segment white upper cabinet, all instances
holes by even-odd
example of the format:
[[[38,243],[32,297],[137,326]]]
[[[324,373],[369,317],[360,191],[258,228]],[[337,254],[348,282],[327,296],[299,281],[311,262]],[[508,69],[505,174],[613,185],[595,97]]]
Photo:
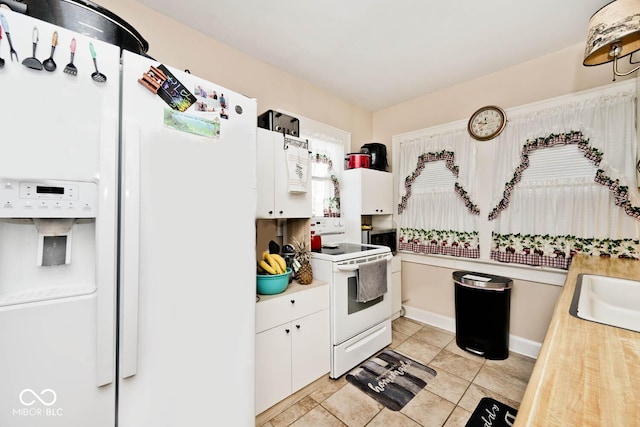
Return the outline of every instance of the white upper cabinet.
[[[284,138],[282,134],[261,128],[257,128],[257,148],[256,152],[257,174],[257,218],[265,219],[288,218],[310,218],[312,214],[311,179],[311,165],[309,161],[306,177],[306,192],[300,192],[294,193],[289,191],[289,177]]]
[[[347,203],[355,215],[389,215],[393,214],[393,173],[365,168],[356,168],[344,171],[342,204]]]

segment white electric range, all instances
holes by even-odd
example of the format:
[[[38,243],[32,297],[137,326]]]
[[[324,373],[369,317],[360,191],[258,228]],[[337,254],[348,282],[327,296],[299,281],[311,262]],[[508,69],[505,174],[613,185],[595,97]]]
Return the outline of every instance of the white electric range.
[[[336,379],[391,343],[392,338],[391,327],[392,304],[391,289],[391,261],[393,257],[389,247],[383,246],[339,241],[344,232],[340,233],[339,219],[335,218],[318,219],[314,218],[317,233],[321,234],[323,243],[321,250],[312,253],[312,268],[314,277],[330,283],[330,334],[332,347],[330,377]],[[381,259],[387,260],[386,278],[388,291],[383,295],[365,303],[356,301],[359,267],[364,264],[374,262]]]

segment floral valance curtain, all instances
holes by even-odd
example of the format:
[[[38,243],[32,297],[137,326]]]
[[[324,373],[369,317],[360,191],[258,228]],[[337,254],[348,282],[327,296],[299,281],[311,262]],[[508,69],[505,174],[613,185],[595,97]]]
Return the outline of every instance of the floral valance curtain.
[[[438,254],[478,258],[479,252],[477,221],[479,211],[475,201],[475,145],[463,128],[435,135],[426,133],[400,137],[399,167],[398,174],[400,178],[398,213],[398,221],[400,230],[399,241],[399,249],[421,253]],[[430,166],[439,166],[439,178],[430,172],[438,170]]]
[[[580,253],[603,256],[639,257],[640,215],[640,198],[635,180],[636,139],[635,134],[635,95],[633,91],[625,91],[614,95],[594,96],[574,102],[560,103],[556,106],[511,117],[506,129],[496,142],[496,162],[492,203],[488,217],[493,223],[493,242],[491,258],[500,261],[568,268],[573,254]],[[529,160],[537,150],[548,150],[573,144],[578,148],[573,161],[583,157],[593,164],[593,173],[589,176],[570,178],[550,171],[548,176],[537,176],[535,180],[522,179],[530,167]]]

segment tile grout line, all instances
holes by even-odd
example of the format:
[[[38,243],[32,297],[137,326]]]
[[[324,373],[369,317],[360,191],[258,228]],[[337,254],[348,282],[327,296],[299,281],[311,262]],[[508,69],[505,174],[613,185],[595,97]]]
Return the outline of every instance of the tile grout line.
[[[484,359],[478,370],[473,377],[469,382],[464,391],[455,403],[453,402],[455,406],[444,421],[442,426],[446,425],[446,424],[452,416],[455,411],[458,407],[462,408],[463,410],[467,410],[459,406],[461,401],[470,388],[483,366],[486,364],[486,359]],[[452,340],[447,343],[441,350],[438,354],[446,350],[446,347],[450,345],[455,339],[455,335]],[[443,371],[450,373],[449,374],[457,377],[467,381],[465,378],[460,377],[457,375],[446,370]]]

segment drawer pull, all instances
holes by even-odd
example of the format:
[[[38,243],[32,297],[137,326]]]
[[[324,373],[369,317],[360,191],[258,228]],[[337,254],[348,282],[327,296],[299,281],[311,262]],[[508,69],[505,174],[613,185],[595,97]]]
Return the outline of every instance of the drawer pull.
[[[295,300],[293,299],[289,301],[293,304],[295,303]]]
[[[296,325],[296,328],[299,329],[300,329],[300,325]]]
[[[288,335],[290,333],[290,329],[285,329],[285,331]]]

